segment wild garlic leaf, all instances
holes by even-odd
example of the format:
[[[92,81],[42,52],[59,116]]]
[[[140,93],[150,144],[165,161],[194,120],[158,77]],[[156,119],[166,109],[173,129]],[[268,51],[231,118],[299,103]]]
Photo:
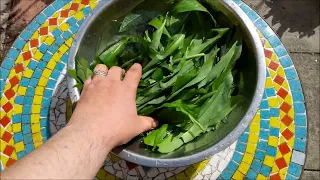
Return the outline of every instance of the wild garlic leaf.
[[[126,39],[123,39],[118,42],[102,53],[99,57],[102,62],[107,66],[110,68],[113,66],[119,65],[118,64],[118,58],[124,51],[126,46],[127,46],[129,38],[124,38]]]
[[[67,71],[71,77],[75,79],[78,83],[81,83],[81,80],[78,78],[77,73],[75,69],[69,69],[68,67]]]
[[[158,144],[162,142],[165,137],[166,137],[167,133],[168,124],[166,124],[162,125],[159,129],[154,130],[144,138],[144,143],[150,146],[153,146],[153,151],[154,151]]]
[[[130,31],[135,30],[137,27],[138,26],[147,24],[151,19],[160,15],[160,13],[155,11],[137,11],[132,13],[131,13],[126,16],[122,22],[120,28],[119,32]]]

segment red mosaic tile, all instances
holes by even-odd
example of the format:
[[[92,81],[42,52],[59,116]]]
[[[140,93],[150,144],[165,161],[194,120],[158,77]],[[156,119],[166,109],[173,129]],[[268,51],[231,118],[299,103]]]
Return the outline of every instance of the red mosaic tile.
[[[278,75],[276,75],[275,79],[274,77],[274,82],[275,82],[280,85],[282,85],[285,79],[282,77]]]
[[[10,132],[5,131],[1,138],[2,140],[8,143],[9,143],[10,139],[11,141],[12,135],[13,134],[8,133]]]
[[[49,21],[49,25],[57,25],[58,23],[58,19],[56,18],[50,18]]]
[[[11,119],[5,115],[0,121],[0,124],[4,127],[6,127],[11,121]]]
[[[286,115],[280,120],[287,126],[289,126],[293,121],[293,120],[290,116]]]
[[[41,28],[40,28],[39,32],[41,36],[48,35],[49,32],[48,27],[43,27]]]
[[[275,162],[276,164],[280,170],[286,167],[287,167],[287,163],[285,161],[283,157],[281,157],[281,158],[276,160]]]
[[[2,106],[2,109],[7,113],[12,110],[13,106],[10,102],[7,102],[6,104]]]
[[[276,71],[279,65],[279,64],[271,60],[268,66],[269,68],[275,71]]]
[[[9,158],[9,160],[7,162],[6,167],[8,167],[15,163],[17,161],[11,158]]]
[[[16,65],[15,66],[14,68],[16,73],[18,73],[23,72],[24,68],[23,63],[20,63]]]
[[[281,180],[281,178],[279,174],[280,173],[275,173],[277,174],[274,174],[270,176],[270,180]]]
[[[9,80],[9,81],[12,86],[13,87],[19,83],[19,79],[15,76],[13,77]]]
[[[32,58],[32,56],[31,51],[29,51],[22,53],[22,55],[24,60],[28,60]]]
[[[60,16],[64,18],[68,17],[69,13],[69,10],[62,10],[60,14]]]
[[[79,4],[77,3],[72,3],[71,8],[70,6],[70,10],[77,11],[79,7]]]
[[[281,97],[283,99],[285,99],[288,94],[288,91],[285,89],[281,87],[279,91],[278,90],[277,95]]]
[[[127,161],[126,162],[127,165],[129,170],[136,168],[138,165]]]
[[[288,113],[291,108],[291,105],[287,104],[289,103],[283,102],[281,106],[280,107],[281,110],[287,113]]]
[[[82,0],[82,2],[81,3],[85,5],[88,5],[90,0]]]
[[[39,43],[38,39],[32,39],[30,42],[30,44],[31,48],[36,47],[40,46],[39,45]]]
[[[15,92],[11,89],[10,89],[8,90],[3,94],[6,96],[7,100],[8,99],[12,98],[15,94]]]
[[[265,57],[269,58],[270,59],[272,55],[273,52],[267,49],[264,49]]]
[[[281,153],[284,155],[291,151],[289,146],[288,146],[286,142],[283,143],[278,146]]]
[[[290,140],[293,136],[294,135],[287,127],[282,133],[282,134],[285,138],[286,140]]]
[[[5,154],[8,156],[12,156],[11,155],[14,150],[14,147],[13,147],[9,145],[7,145],[3,152]]]

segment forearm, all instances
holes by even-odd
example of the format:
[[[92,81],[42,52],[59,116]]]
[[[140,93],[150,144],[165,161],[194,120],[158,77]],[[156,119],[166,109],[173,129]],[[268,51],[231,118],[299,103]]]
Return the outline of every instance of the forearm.
[[[24,158],[18,161],[11,167],[4,171],[1,175],[1,179],[46,179],[50,178],[57,179],[92,179],[102,165],[108,153],[112,147],[105,142],[108,142],[108,137],[104,137],[104,141],[99,135],[95,136],[93,133],[97,131],[93,127],[75,124],[71,124],[60,131],[45,144],[28,155]]]

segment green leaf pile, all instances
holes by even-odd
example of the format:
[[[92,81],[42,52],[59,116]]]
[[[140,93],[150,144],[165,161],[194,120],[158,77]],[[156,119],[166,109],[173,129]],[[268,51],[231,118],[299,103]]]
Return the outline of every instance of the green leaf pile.
[[[95,65],[103,63],[109,67],[120,66],[127,70],[135,63],[140,63],[143,67],[143,75],[139,84],[136,101],[138,114],[154,117],[162,124],[159,128],[147,133],[144,138],[144,144],[153,150],[162,153],[169,153],[173,151],[204,133],[217,129],[235,107],[243,98],[238,94],[235,77],[238,74],[235,65],[241,54],[242,48],[242,38],[234,27],[222,27],[206,7],[196,0],[181,0],[174,3],[171,11],[164,14],[160,13],[144,11],[133,12],[125,17],[118,32],[132,31],[136,26],[145,25],[145,31],[139,36],[127,36],[109,47],[97,57],[93,63],[89,65],[85,59],[78,57],[75,70],[69,69],[69,73],[77,82],[76,88],[82,89],[84,81],[90,77]]]

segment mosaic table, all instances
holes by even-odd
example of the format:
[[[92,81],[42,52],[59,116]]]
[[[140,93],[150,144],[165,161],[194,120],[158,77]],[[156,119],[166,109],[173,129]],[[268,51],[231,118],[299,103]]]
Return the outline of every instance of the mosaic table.
[[[285,48],[275,33],[257,13],[239,0],[234,0],[249,17],[255,25],[263,43],[267,68],[267,76],[265,93],[258,112],[251,124],[235,143],[223,151],[204,161],[187,167],[171,168],[153,168],[141,166],[127,162],[113,155],[108,156],[104,165],[97,174],[96,179],[246,179],[297,179],[301,176],[306,154],[307,132],[307,118],[301,84],[294,66]],[[1,108],[0,125],[1,158],[0,170],[5,169],[44,143],[51,136],[64,126],[72,113],[72,107],[68,92],[66,78],[66,66],[69,50],[76,32],[86,16],[93,12],[99,1],[91,0],[56,0],[37,16],[20,35],[13,45],[1,66],[0,79]]]

